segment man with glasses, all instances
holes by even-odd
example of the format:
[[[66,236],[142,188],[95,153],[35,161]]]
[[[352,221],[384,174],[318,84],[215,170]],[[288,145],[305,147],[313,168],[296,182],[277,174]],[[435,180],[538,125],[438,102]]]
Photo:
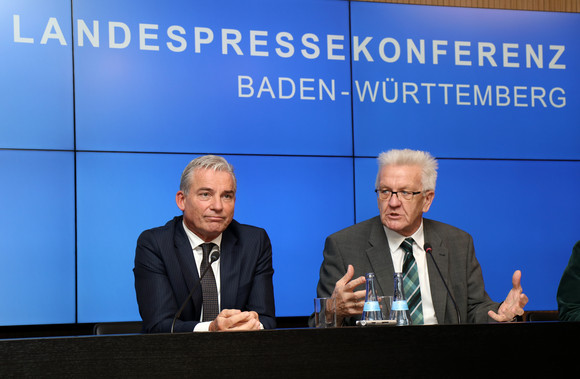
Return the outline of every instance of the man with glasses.
[[[362,314],[365,295],[365,273],[374,271],[380,291],[383,295],[393,294],[394,272],[404,273],[404,287],[413,324],[482,323],[493,321],[510,321],[523,313],[523,308],[528,300],[520,285],[521,273],[518,269],[514,274],[512,280],[513,287],[504,301],[500,304],[491,300],[485,290],[481,268],[475,256],[472,237],[467,233],[450,225],[424,218],[422,214],[429,210],[434,197],[438,163],[429,153],[404,149],[385,152],[378,156],[379,168],[376,180],[376,187],[379,215],[333,234],[326,239],[317,292],[318,297],[331,297],[335,299],[338,325],[354,325]]]

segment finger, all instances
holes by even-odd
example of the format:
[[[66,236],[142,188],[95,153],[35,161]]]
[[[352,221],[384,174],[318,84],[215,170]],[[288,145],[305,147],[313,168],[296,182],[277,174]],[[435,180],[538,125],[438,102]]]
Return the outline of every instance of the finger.
[[[488,315],[493,319],[498,322],[508,321],[506,317],[496,313],[494,311],[490,310],[489,312],[488,310]]]
[[[259,324],[259,320],[254,319],[252,314],[249,312],[243,312],[240,314],[230,318],[231,323],[228,328],[229,330],[252,329],[256,323]]]
[[[358,314],[359,312],[359,308],[363,307],[365,302],[366,290],[361,290],[353,293],[351,298],[350,299],[349,308],[354,308],[354,314]]]
[[[361,314],[363,310],[364,306],[364,300],[360,299],[361,300],[354,300],[352,304],[348,307],[347,312],[348,314],[352,316]]]
[[[225,318],[230,317],[237,314],[241,313],[241,311],[237,309],[223,309],[218,316],[225,317]]]
[[[354,292],[353,293],[356,299],[359,299],[364,300],[366,296],[366,288],[365,290],[361,290]]]
[[[343,286],[351,280],[354,274],[354,268],[352,265],[348,265],[347,271],[343,277],[339,279],[336,283],[336,286]]]
[[[238,310],[229,310],[232,311],[238,311],[236,312],[224,312],[220,313],[216,319],[217,327],[220,330],[226,330],[231,328],[240,323],[247,322],[250,316],[249,316],[248,312],[242,312]],[[224,314],[221,313],[226,313]]]
[[[527,295],[523,294],[520,294],[512,309],[511,310],[514,314],[520,316],[524,314],[524,308],[528,301],[528,299]]]
[[[363,276],[361,276],[357,278],[353,280],[352,280],[345,285],[344,288],[345,291],[351,291],[355,289],[357,287],[365,283],[366,282],[366,278]]]
[[[258,320],[259,322],[259,315],[256,313],[258,312],[252,311],[247,312],[250,314],[250,318],[255,319],[253,320]]]
[[[238,324],[228,329],[228,331],[253,330],[258,330],[260,325],[258,321],[251,319],[246,322]]]
[[[248,312],[242,312],[238,314],[230,317],[229,320],[230,321],[232,326],[240,323],[244,323],[253,320],[252,315]]]
[[[520,305],[522,309],[523,309],[526,304],[527,304],[529,300],[527,296],[523,292],[520,296]]]
[[[250,326],[255,323],[257,323],[257,325],[260,325],[260,321],[258,316],[256,312],[243,312],[246,316],[235,323],[231,324],[229,328],[232,329],[236,329],[240,327],[241,326],[246,325]],[[253,329],[253,326],[248,328]]]
[[[516,270],[513,275],[512,278],[512,285],[514,289],[520,289],[521,287],[521,272],[520,270]]]

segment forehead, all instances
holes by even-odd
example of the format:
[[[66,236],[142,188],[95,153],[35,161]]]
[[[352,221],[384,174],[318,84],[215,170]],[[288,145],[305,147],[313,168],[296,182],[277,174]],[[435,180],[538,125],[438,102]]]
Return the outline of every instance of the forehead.
[[[234,191],[234,181],[232,176],[229,172],[223,171],[218,171],[211,169],[205,169],[201,168],[194,171],[190,185],[192,190],[203,188],[208,189],[213,189],[217,191]]]
[[[388,165],[382,167],[379,176],[379,185],[384,186],[388,186],[393,188],[414,185],[420,186],[422,181],[422,170],[420,166],[416,165]]]

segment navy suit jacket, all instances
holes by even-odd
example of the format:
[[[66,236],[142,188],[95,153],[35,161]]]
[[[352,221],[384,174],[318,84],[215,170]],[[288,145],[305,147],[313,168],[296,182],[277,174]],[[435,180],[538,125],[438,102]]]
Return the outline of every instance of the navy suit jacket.
[[[143,322],[143,331],[148,333],[163,332],[170,332],[172,320],[194,286],[198,283],[199,277],[191,246],[182,224],[183,216],[173,218],[164,226],[146,230],[139,236],[136,249],[134,274],[136,292],[139,309]],[[273,286],[272,247],[268,236],[264,229],[238,223],[234,219],[223,233],[220,254],[220,308],[257,312],[264,328],[276,328]],[[202,301],[201,285],[194,293],[174,327],[174,332],[191,332],[200,320]]]

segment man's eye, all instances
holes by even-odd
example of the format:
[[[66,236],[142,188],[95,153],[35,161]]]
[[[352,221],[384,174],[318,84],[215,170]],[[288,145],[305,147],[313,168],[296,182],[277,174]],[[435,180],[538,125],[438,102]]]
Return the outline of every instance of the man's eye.
[[[411,192],[407,191],[400,191],[400,192],[402,196],[406,196],[411,195]]]
[[[209,192],[203,192],[198,195],[203,198],[207,198],[211,196]]]

